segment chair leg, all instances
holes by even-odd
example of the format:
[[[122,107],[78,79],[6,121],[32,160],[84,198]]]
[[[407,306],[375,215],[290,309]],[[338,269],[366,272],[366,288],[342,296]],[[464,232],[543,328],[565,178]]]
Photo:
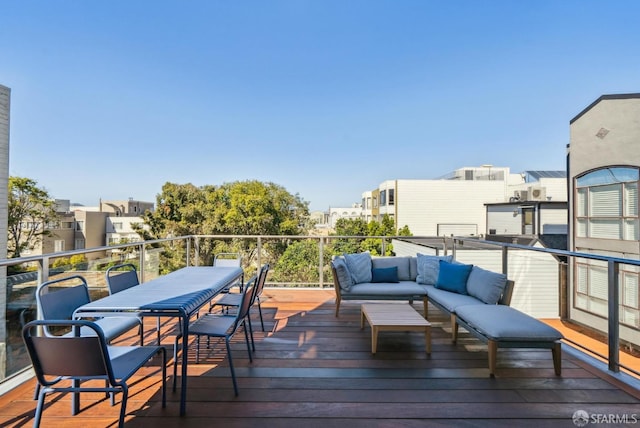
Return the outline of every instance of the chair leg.
[[[229,365],[233,383],[234,388],[235,396],[238,396],[238,389],[232,359],[231,349],[230,344],[230,339],[228,335],[226,338],[225,336],[225,342],[229,361]]]
[[[252,349],[254,353],[255,351],[255,345],[253,332],[251,319],[250,314],[250,312],[247,316],[248,326],[250,334]]]
[[[252,352],[251,347],[249,342],[249,338],[248,327],[246,321],[243,321],[243,327],[246,345],[247,345],[247,349],[250,361],[251,363],[252,361]]]
[[[128,389],[127,385],[123,383],[122,388],[122,399],[120,411],[119,422],[118,424],[119,428],[124,428],[124,422],[126,414],[126,407],[128,395]]]
[[[41,390],[41,385],[38,383],[36,383],[36,386],[34,391],[34,395],[33,399],[36,400],[38,400],[39,396],[40,388]]]
[[[166,409],[166,352],[165,348],[161,347],[160,346],[159,351],[162,355],[162,407]]]
[[[261,309],[260,299],[258,295],[257,300],[258,306],[260,319],[262,328],[262,331],[265,332],[264,321],[263,322],[263,317]]]
[[[46,393],[46,389],[39,388],[40,390],[38,394],[38,401],[35,414],[33,425],[34,428],[38,428],[40,425],[41,418],[44,406],[44,401]]]

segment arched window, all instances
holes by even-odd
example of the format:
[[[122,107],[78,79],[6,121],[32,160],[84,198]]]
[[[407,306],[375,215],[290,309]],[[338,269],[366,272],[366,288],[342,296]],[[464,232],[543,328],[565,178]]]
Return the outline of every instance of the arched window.
[[[620,167],[609,167],[596,170],[576,178],[575,213],[576,222],[575,236],[579,238],[596,238],[626,240],[640,240],[640,232],[638,210],[638,188],[639,172],[638,168]]]

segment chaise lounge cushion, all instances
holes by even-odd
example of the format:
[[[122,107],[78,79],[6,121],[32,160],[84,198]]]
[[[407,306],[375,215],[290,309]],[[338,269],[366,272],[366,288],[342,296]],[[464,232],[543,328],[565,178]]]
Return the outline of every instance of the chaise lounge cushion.
[[[476,298],[487,304],[494,305],[498,303],[504,291],[507,281],[506,275],[486,270],[474,265],[468,277],[466,286],[467,290],[467,294]]]
[[[348,270],[351,274],[354,284],[369,282],[371,282],[372,276],[372,263],[370,254],[368,251],[363,253],[349,254],[344,254],[344,257]]]
[[[435,286],[428,285],[425,286],[427,295],[431,301],[443,307],[447,311],[451,313],[455,313],[457,308],[461,306],[472,305],[485,305],[474,297],[468,295],[460,294],[436,288]]]
[[[434,285],[436,284],[439,272],[439,264],[440,260],[451,262],[453,258],[450,256],[435,256],[425,255],[418,253],[417,256],[417,272],[416,283],[428,285]]]
[[[488,305],[481,304],[456,307],[456,316],[461,319],[490,340],[506,342],[553,342],[562,338],[562,334],[554,328],[530,316],[511,307],[503,305]]]

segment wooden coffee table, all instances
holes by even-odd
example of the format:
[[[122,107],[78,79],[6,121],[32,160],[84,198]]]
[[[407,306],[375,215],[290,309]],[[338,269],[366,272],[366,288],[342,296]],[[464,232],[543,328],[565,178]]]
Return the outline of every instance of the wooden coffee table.
[[[426,350],[427,354],[431,354],[431,324],[425,319],[409,304],[393,304],[373,303],[371,304],[362,304],[361,309],[361,329],[364,329],[365,317],[371,326],[372,354],[376,354],[378,334],[381,331],[419,331],[424,332],[425,336]]]

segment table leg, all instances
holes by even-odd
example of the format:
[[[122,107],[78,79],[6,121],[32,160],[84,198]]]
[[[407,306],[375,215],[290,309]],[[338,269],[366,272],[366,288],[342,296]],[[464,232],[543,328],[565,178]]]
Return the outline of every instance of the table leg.
[[[430,326],[426,326],[428,327],[425,327],[425,342],[426,350],[427,354],[431,355],[431,330]]]
[[[181,371],[182,375],[181,384],[180,412],[180,416],[184,416],[186,412],[186,401],[187,379],[187,372],[188,350],[188,334],[189,316],[185,315],[183,318],[183,334],[182,357],[182,366]]]
[[[372,354],[375,354],[377,350],[378,329],[378,328],[373,326],[372,327],[372,333],[371,331],[372,337]]]
[[[361,315],[360,326],[361,330],[364,329],[365,318],[365,314],[364,311],[361,310]]]

